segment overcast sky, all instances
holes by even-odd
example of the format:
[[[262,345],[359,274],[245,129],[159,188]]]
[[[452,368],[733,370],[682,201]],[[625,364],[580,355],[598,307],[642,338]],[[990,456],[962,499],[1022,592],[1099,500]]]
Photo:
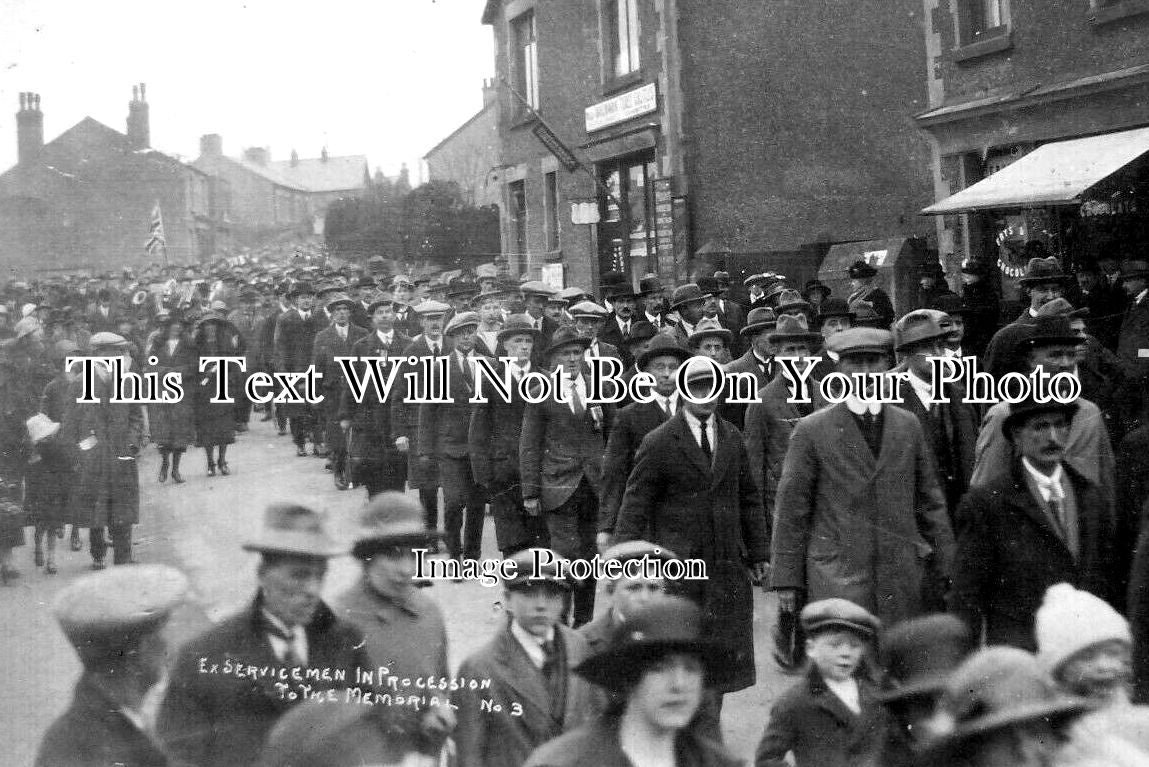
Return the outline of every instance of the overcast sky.
[[[123,133],[133,83],[147,83],[152,146],[194,160],[202,133],[221,133],[226,155],[236,155],[247,146],[270,146],[273,159],[287,159],[294,147],[302,157],[316,157],[325,145],[331,155],[366,154],[373,170],[379,165],[390,176],[406,161],[415,179],[418,158],[482,107],[481,81],[493,73],[491,29],[480,23],[484,0],[193,0],[0,0],[0,171],[16,163],[15,115],[20,91],[40,92],[47,141],[88,115]]]

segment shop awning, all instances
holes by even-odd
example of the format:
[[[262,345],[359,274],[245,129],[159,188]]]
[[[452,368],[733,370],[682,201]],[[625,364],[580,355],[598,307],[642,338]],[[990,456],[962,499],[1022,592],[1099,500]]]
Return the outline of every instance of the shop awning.
[[[1085,192],[1149,152],[1149,127],[1115,133],[1045,144],[985,179],[923,210],[926,215],[945,215],[992,209],[1009,209],[1080,204]]]

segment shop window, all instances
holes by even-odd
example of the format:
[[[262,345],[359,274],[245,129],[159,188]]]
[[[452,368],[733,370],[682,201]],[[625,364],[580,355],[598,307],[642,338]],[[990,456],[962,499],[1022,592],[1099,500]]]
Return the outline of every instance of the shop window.
[[[962,0],[959,5],[959,40],[962,45],[969,45],[991,37],[1003,34],[1007,31],[1008,21],[1005,5],[1006,0]]]
[[[525,182],[520,180],[509,184],[509,205],[510,209],[513,239],[512,246],[517,257],[525,256],[527,252],[527,207],[525,189]]]
[[[611,194],[600,196],[601,218],[599,234],[600,271],[619,271],[629,275],[634,270],[656,273],[658,256],[655,226],[655,211],[653,182],[657,174],[652,152],[637,156],[599,165],[599,171],[603,186]]]
[[[604,0],[603,11],[610,61],[610,74],[615,78],[622,77],[638,70],[640,65],[639,56],[638,0]]]
[[[534,11],[529,11],[513,19],[511,23],[514,56],[513,65],[516,87],[519,94],[529,103],[530,107],[537,110],[539,105],[538,64],[537,35]],[[520,103],[519,117],[526,111]]]
[[[558,195],[557,172],[551,172],[544,175],[544,202],[546,226],[546,251],[551,252],[559,251],[559,224],[560,218],[558,208],[559,203]]]

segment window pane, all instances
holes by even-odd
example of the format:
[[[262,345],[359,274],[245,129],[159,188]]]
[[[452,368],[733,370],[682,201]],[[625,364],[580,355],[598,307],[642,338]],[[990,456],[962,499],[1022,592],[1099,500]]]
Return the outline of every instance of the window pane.
[[[545,175],[545,194],[544,201],[546,209],[547,233],[547,251],[557,251],[559,247],[559,225],[557,179],[557,173],[553,172]]]
[[[638,15],[637,0],[606,0],[603,11],[607,21],[609,41],[609,51],[615,77],[625,75],[638,69],[639,62],[638,45]]]
[[[631,257],[645,257],[647,253],[647,238],[648,228],[647,223],[645,175],[643,165],[635,165],[627,167],[627,200],[629,216],[629,253]]]
[[[620,174],[618,168],[612,168],[605,176],[603,180],[605,185],[609,191],[611,196],[606,201],[606,209],[603,217],[605,221],[612,222],[616,222],[620,220],[621,212],[617,203],[621,198],[621,189]]]
[[[518,17],[512,22],[514,43],[514,64],[516,85],[523,98],[534,108],[538,108],[537,39],[536,38],[535,21],[533,12],[528,12]]]
[[[628,11],[627,24],[627,43],[629,52],[628,61],[628,72],[636,71],[639,67],[638,10],[638,0],[625,0],[625,5]]]

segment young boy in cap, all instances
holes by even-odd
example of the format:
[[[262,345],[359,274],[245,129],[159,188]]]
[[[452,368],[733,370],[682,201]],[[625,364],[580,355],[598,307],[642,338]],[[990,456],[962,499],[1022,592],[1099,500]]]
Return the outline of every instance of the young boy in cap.
[[[514,575],[504,580],[504,606],[509,618],[488,644],[463,661],[458,673],[461,678],[490,680],[490,689],[478,690],[462,685],[452,697],[458,720],[455,736],[458,767],[520,767],[531,752],[541,744],[585,722],[589,712],[592,689],[570,672],[586,657],[585,641],[562,623],[570,602],[570,582],[554,567],[542,566],[537,574],[534,563],[559,562],[559,555],[548,549],[526,549],[510,559],[515,565]]]
[[[758,747],[755,762],[756,767],[782,767],[787,753],[792,754],[795,766],[842,767],[864,764],[878,753],[885,733],[886,721],[884,710],[875,700],[876,691],[865,677],[863,662],[879,628],[879,620],[863,608],[847,600],[832,598],[808,604],[802,611],[801,620],[806,636],[806,653],[812,663],[808,675],[789,689],[774,705],[767,728]]]

